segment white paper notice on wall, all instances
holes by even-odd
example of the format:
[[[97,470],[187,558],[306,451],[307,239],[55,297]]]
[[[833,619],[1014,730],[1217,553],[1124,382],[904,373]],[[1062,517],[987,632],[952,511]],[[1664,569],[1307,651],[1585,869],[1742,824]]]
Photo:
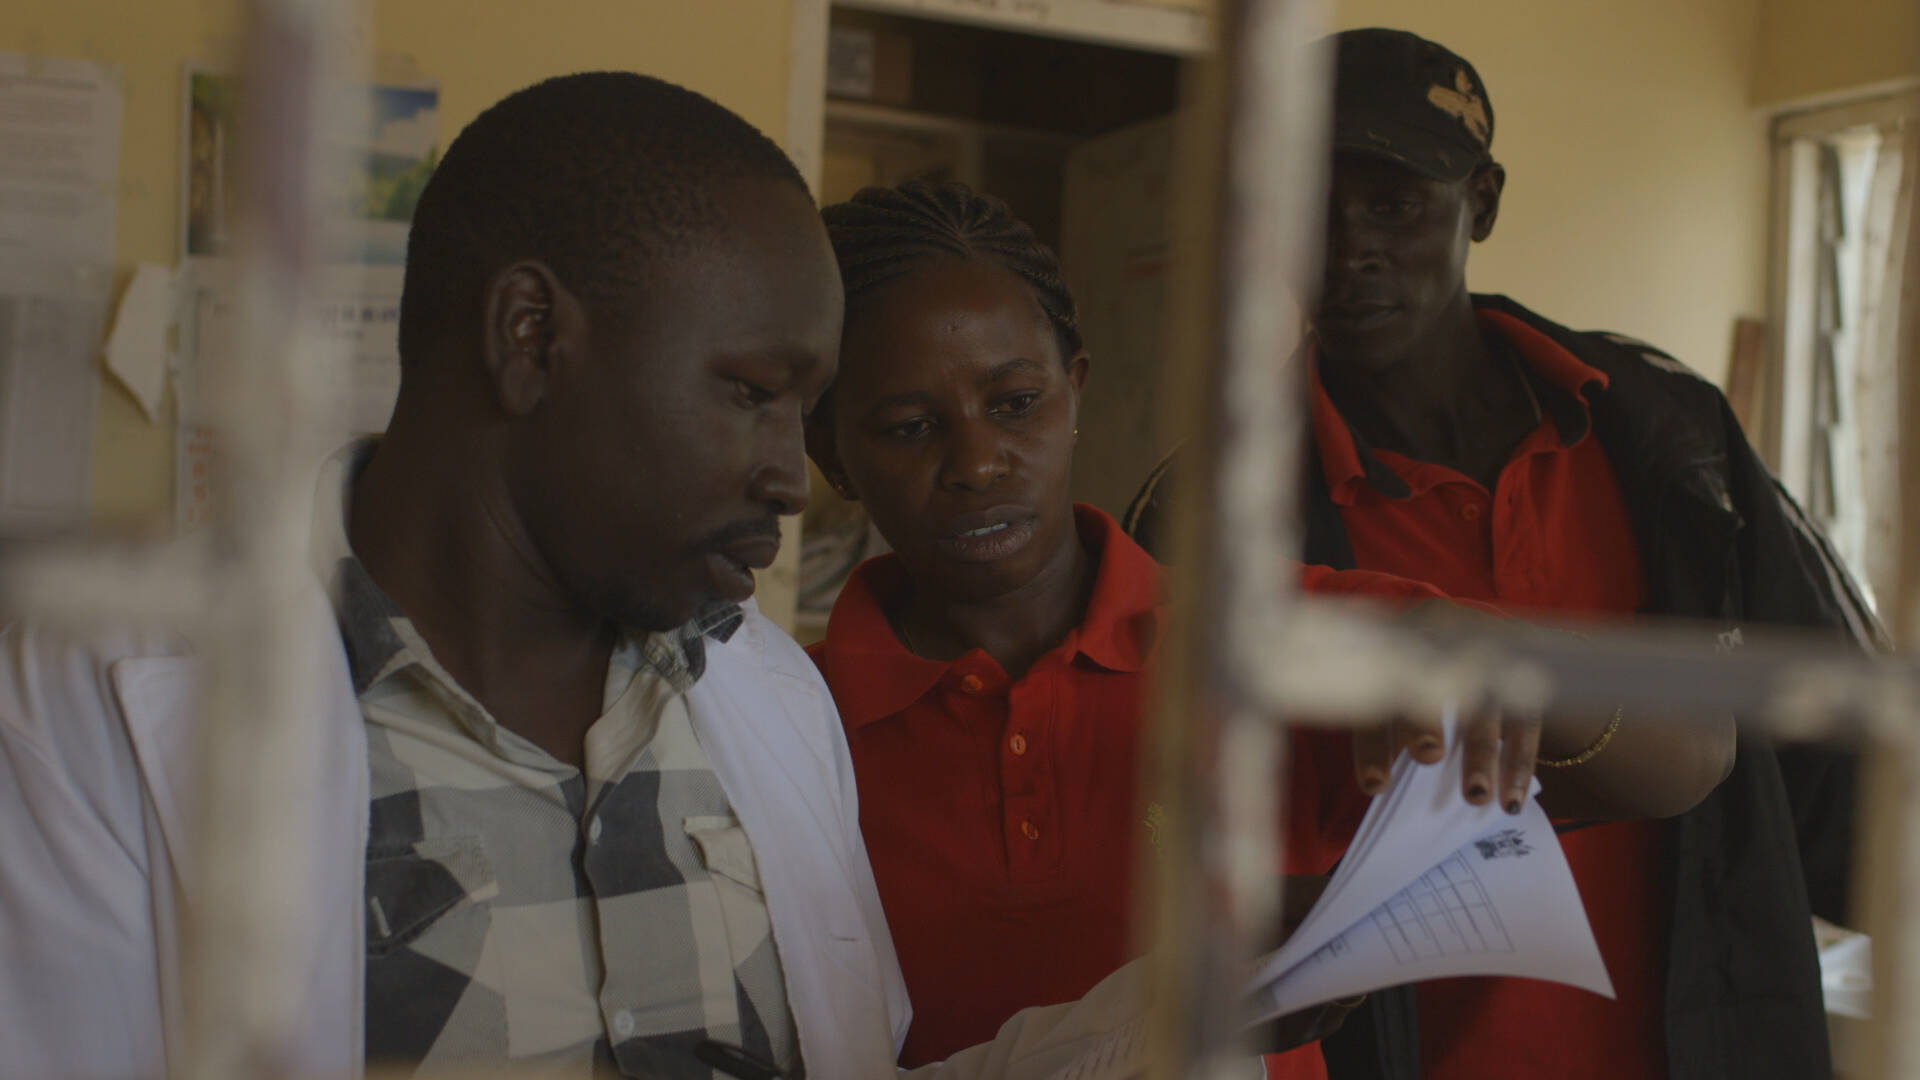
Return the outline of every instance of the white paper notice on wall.
[[[337,418],[336,429],[328,434],[341,439],[384,431],[396,400],[400,376],[397,338],[403,267],[338,265],[324,268],[309,295],[307,315],[316,329],[331,341],[330,360],[339,366],[315,383],[334,398],[322,411]],[[182,417],[206,420],[208,396],[218,388],[207,381],[219,378],[224,358],[220,353],[233,334],[232,319],[237,297],[230,284],[231,264],[197,259],[181,286],[183,354],[178,362]]]
[[[324,354],[332,366],[309,384],[330,397],[317,405],[319,413],[332,419],[324,434],[329,444],[341,444],[356,436],[384,432],[396,401],[400,377],[397,337],[403,267],[340,264],[323,269],[311,293],[306,317],[334,346]],[[205,523],[215,500],[219,441],[211,403],[223,371],[232,370],[223,350],[232,338],[236,295],[231,283],[232,266],[221,260],[193,260],[181,282],[181,350],[175,383],[181,414],[176,447],[176,524],[183,534]]]
[[[94,412],[98,380],[95,362],[111,283],[122,97],[118,75],[110,68],[83,61],[0,53],[0,531],[9,534],[70,526],[83,519],[90,503]]]
[[[0,53],[0,262],[23,255],[95,267],[110,264],[113,260],[117,175],[122,103],[119,79],[113,69],[84,61]]]
[[[149,422],[156,420],[167,377],[173,364],[172,329],[176,319],[175,276],[171,268],[154,264],[141,264],[122,295],[105,346],[105,364],[135,398]]]
[[[56,262],[0,261],[0,533],[15,535],[72,526],[84,519],[90,503],[94,417],[98,380],[93,360],[99,341],[111,279],[107,269],[81,270]]]

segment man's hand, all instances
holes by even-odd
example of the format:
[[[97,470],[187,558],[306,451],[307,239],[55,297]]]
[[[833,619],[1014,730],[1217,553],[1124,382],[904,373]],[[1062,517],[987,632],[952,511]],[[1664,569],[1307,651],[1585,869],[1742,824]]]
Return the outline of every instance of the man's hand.
[[[1364,998],[1341,1003],[1329,1003],[1277,1018],[1255,1027],[1252,1032],[1253,1045],[1261,1054],[1282,1052],[1317,1041],[1337,1031],[1347,1016]],[[1286,875],[1280,932],[1267,951],[1277,949],[1301,924],[1326,887],[1329,879],[1323,875]]]
[[[1336,1032],[1350,1013],[1364,1001],[1364,996],[1344,1003],[1331,1003],[1306,1009],[1256,1026],[1251,1032],[1252,1047],[1260,1054],[1280,1053],[1318,1041]]]
[[[1538,717],[1524,717],[1494,708],[1485,708],[1463,716],[1457,727],[1463,746],[1462,794],[1471,805],[1482,805],[1497,796],[1506,812],[1518,814],[1528,798],[1543,724]],[[1443,761],[1445,749],[1440,721],[1401,718],[1378,727],[1357,729],[1352,740],[1356,781],[1364,794],[1375,795],[1386,786],[1393,760],[1403,748],[1423,766]]]

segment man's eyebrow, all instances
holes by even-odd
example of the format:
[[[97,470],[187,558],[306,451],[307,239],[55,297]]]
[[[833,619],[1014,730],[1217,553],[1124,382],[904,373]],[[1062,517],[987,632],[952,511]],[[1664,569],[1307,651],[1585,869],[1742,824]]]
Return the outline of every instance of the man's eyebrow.
[[[909,405],[924,406],[931,403],[932,399],[931,395],[923,391],[910,391],[877,399],[867,411],[875,412],[890,408]]]
[[[769,364],[780,365],[796,375],[809,373],[821,366],[821,358],[802,347],[773,344],[763,346],[753,346],[717,351],[713,362],[726,363],[742,363],[754,365]]]
[[[797,366],[809,365],[816,359],[815,355],[806,349],[796,345],[770,343],[765,345],[749,346],[728,353],[735,358],[759,360],[771,360]]]

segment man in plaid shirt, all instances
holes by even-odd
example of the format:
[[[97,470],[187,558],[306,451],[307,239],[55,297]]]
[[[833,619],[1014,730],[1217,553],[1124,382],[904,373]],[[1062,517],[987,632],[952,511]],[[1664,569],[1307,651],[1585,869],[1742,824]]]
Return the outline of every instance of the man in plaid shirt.
[[[598,74],[548,80],[490,107],[455,140],[421,199],[412,229],[401,322],[402,389],[389,434],[337,459],[323,484],[322,557],[366,725],[372,786],[366,881],[366,1040],[368,1061],[534,1065],[555,1075],[709,1076],[698,1047],[712,1041],[784,1072],[799,1064],[798,1047],[751,844],[693,726],[686,695],[703,675],[708,641],[725,642],[778,542],[777,517],[803,506],[808,478],[796,456],[801,415],[834,370],[838,292],[810,200],[784,153],[743,121],[697,94],[638,76]]]

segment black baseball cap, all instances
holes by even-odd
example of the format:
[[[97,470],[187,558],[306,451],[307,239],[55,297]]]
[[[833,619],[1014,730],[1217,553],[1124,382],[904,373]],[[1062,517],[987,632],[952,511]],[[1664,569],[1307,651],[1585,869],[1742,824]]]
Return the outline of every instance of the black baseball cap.
[[[1336,48],[1333,134],[1333,149],[1382,156],[1435,180],[1457,181],[1492,162],[1493,113],[1484,84],[1471,64],[1441,45],[1405,31],[1373,28],[1340,32],[1330,39]]]

